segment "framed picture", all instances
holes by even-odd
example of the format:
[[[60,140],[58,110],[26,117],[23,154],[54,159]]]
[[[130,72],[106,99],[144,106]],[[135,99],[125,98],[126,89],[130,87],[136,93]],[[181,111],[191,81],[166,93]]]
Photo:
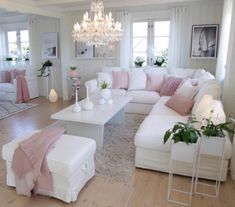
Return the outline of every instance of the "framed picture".
[[[114,50],[115,46],[113,45],[109,45],[105,46],[100,46],[96,48],[95,46],[94,51],[94,57],[99,58],[113,58],[114,56]]]
[[[192,31],[191,50],[191,58],[194,59],[214,59],[217,57],[217,53],[218,35],[219,25],[217,24],[209,24],[207,25],[193,25],[192,27]]]
[[[43,34],[42,47],[42,58],[45,59],[53,59],[58,58],[58,44],[57,33],[45,33]]]
[[[94,58],[94,46],[88,46],[84,43],[79,42],[75,42],[75,56],[78,58],[82,58],[80,59],[85,58],[86,60],[86,58],[90,59],[88,58]]]

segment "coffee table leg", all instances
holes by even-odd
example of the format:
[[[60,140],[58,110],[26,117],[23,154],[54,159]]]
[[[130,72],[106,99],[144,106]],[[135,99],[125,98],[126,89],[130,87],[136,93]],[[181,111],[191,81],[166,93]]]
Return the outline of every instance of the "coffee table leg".
[[[78,136],[80,136],[94,139],[96,141],[97,147],[98,150],[102,149],[103,145],[104,127],[104,125],[87,124],[83,123],[71,122],[65,122],[67,134]]]
[[[125,109],[124,108],[120,110],[108,123],[113,124],[124,124],[125,120]]]

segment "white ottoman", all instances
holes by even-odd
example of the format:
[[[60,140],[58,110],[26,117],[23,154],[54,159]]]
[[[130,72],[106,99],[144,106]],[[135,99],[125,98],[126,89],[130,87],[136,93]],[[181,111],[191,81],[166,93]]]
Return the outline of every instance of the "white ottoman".
[[[47,156],[47,162],[49,170],[52,174],[54,190],[53,194],[51,196],[62,200],[69,203],[77,200],[77,196],[86,183],[94,176],[95,172],[94,156],[96,148],[96,144],[94,140],[86,138],[68,135],[65,134],[56,142],[55,147]],[[7,185],[10,186],[15,187],[15,178],[14,173],[12,169],[12,163],[13,155],[15,150],[18,146],[18,142],[31,136],[34,133],[31,133],[19,139],[17,139],[7,144],[2,147],[2,157],[6,162],[7,177],[6,178]]]

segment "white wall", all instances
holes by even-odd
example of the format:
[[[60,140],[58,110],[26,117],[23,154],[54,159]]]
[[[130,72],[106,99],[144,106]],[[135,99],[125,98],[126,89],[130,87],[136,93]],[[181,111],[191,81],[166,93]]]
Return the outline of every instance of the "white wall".
[[[61,48],[59,44],[60,40],[60,23],[58,19],[39,17],[41,18],[34,18],[30,20],[31,28],[32,31],[30,36],[33,38],[33,42],[30,49],[31,49],[31,53],[33,54],[32,61],[32,66],[31,70],[36,74],[38,74],[37,70],[41,67],[41,63],[45,61],[47,59],[42,59],[42,38],[44,33],[52,32],[56,32],[58,34],[59,56],[57,59],[50,59],[53,63],[53,68],[55,72],[55,74],[54,87],[60,97],[62,97],[62,90],[61,69],[61,65],[60,52]],[[45,79],[43,78],[39,78],[39,94],[42,96],[46,96],[46,88]],[[49,90],[51,87],[50,82],[49,84]]]

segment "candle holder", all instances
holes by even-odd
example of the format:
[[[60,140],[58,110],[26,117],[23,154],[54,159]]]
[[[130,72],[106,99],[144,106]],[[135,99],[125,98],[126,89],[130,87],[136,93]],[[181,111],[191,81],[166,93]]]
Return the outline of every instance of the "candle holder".
[[[90,101],[89,94],[89,86],[90,85],[86,84],[86,91],[87,97],[82,106],[83,109],[86,110],[92,110],[94,106],[94,104]]]
[[[81,108],[78,101],[78,96],[77,91],[76,89],[75,96],[75,102],[74,106],[73,111],[76,112],[76,113],[81,111]]]

